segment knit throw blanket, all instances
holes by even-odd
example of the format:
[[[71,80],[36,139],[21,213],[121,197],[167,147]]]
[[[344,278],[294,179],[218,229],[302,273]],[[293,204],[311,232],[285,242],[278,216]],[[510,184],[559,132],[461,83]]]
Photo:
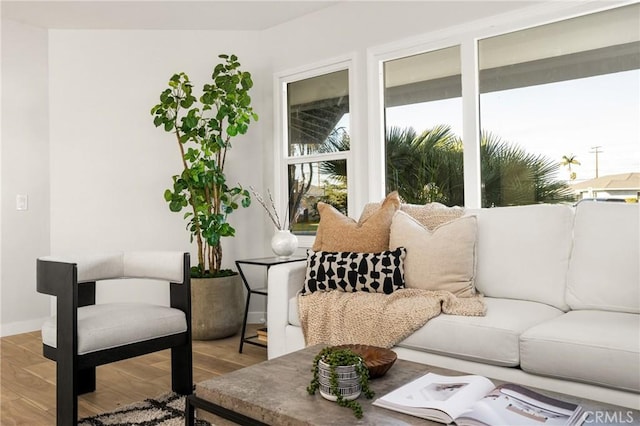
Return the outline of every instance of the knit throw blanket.
[[[322,343],[330,345],[361,344],[390,348],[410,335],[425,324],[430,319],[442,313],[457,315],[476,316],[483,316],[487,309],[481,296],[466,298],[458,298],[448,291],[430,291],[418,289],[401,289],[389,295],[377,293],[358,292],[350,293],[338,291],[316,292],[304,296],[298,295],[299,316],[305,340],[307,346]]]

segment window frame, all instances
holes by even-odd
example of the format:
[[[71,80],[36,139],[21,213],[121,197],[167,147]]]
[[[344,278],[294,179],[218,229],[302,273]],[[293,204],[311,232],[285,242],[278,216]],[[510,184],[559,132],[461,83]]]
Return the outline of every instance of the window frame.
[[[274,199],[280,211],[286,211],[289,191],[287,170],[290,165],[336,160],[345,160],[347,168],[347,210],[352,213],[355,206],[356,190],[355,185],[357,168],[352,160],[358,149],[359,132],[358,127],[359,122],[356,104],[356,98],[355,55],[348,55],[304,67],[275,74],[274,79],[274,121],[275,128],[274,147]],[[289,156],[288,117],[288,84],[294,82],[344,70],[348,71],[349,97],[349,134],[351,143],[348,151]],[[315,239],[315,235],[297,235],[300,247],[311,247]]]
[[[274,128],[272,184],[274,199],[280,212],[286,210],[288,190],[287,171],[289,164],[311,161],[338,159],[347,159],[348,210],[353,218],[366,202],[382,200],[385,195],[385,143],[383,62],[458,45],[460,49],[463,114],[464,174],[465,207],[473,209],[481,208],[480,122],[480,106],[478,44],[479,40],[629,5],[637,3],[631,0],[617,0],[605,4],[596,1],[580,2],[546,2],[499,15],[379,45],[363,46],[364,52],[358,51],[299,67],[274,73],[273,84]],[[350,151],[310,156],[288,157],[287,110],[287,83],[345,69],[349,72]],[[315,236],[299,236],[300,247],[311,247]]]
[[[510,33],[630,5],[636,3],[632,1],[621,1],[605,5],[587,2],[577,4],[561,2],[534,6],[488,19],[479,20],[467,25],[462,25],[424,34],[416,37],[373,47],[367,48],[367,78],[368,82],[370,135],[368,145],[368,154],[369,164],[376,166],[369,168],[369,199],[379,199],[384,196],[386,177],[385,148],[384,62],[455,46],[460,46],[462,97],[464,184],[464,206],[473,209],[481,208],[482,201],[481,192],[482,186],[480,156],[480,102],[478,50],[479,40]]]

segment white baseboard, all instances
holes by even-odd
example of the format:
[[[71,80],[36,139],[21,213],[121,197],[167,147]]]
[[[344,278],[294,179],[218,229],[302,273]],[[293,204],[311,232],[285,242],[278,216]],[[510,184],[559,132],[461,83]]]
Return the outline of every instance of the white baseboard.
[[[43,317],[43,318],[14,322],[0,325],[0,336],[3,337],[19,334],[40,330],[43,324],[48,317]]]

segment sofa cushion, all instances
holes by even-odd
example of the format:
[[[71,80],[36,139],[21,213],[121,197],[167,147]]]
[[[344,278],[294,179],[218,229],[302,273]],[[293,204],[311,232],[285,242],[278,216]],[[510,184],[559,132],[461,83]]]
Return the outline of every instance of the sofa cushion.
[[[569,267],[566,295],[567,302],[572,309],[593,309],[635,313],[640,313],[640,269],[638,265],[640,257],[640,206],[635,204],[596,202],[589,201],[579,203],[575,211],[574,244]]]
[[[463,216],[465,212],[464,208],[456,206],[450,207],[444,205],[440,203],[435,202],[422,205],[402,203],[400,205],[400,210],[404,212],[416,220],[425,227],[431,230],[443,224]],[[364,208],[358,223],[363,223],[380,207],[380,203],[367,203]]]
[[[405,287],[404,270],[404,260],[407,252],[402,246],[393,250],[376,253],[334,252],[316,252],[309,250],[307,254],[307,265],[305,279],[302,294],[307,294],[317,291],[326,291],[337,290],[347,292],[365,291],[367,292],[388,294]]]
[[[520,363],[519,348],[519,337],[522,332],[536,324],[563,315],[562,311],[551,306],[535,302],[484,297],[487,308],[486,315],[482,317],[459,316],[442,314],[428,321],[426,325],[398,344],[398,346],[501,366],[516,366]]]
[[[568,307],[565,301],[566,277],[572,241],[573,212],[570,207],[562,205],[544,205],[535,205],[468,210],[466,214],[476,214],[478,222],[478,236],[476,282],[476,289],[487,296],[533,301],[547,304],[566,311]]]
[[[187,325],[184,312],[177,309],[164,306],[136,303],[111,303],[92,305],[78,308],[78,354],[83,354],[179,333],[187,331]],[[42,328],[42,339],[44,344],[55,348],[57,343],[56,326],[56,317],[50,317],[44,324]],[[131,328],[131,324],[139,325]]]
[[[627,390],[640,392],[640,317],[636,314],[602,311],[583,310],[573,311],[535,326],[523,333],[520,340],[521,368],[527,372],[585,382]]]
[[[344,215],[330,205],[320,202],[317,207],[321,217],[312,249],[314,251],[353,252],[381,252],[389,249],[389,231],[393,215],[400,205],[399,197],[397,192],[392,192],[385,199],[379,209],[365,221],[360,223]]]
[[[472,297],[475,293],[474,287],[475,269],[475,254],[477,230],[477,225],[475,216],[462,217],[441,225],[431,230],[427,229],[416,220],[401,210],[394,214],[390,232],[390,249],[405,247],[407,252],[405,262],[405,279],[407,288],[416,288],[428,290],[443,290],[448,291],[460,297]]]

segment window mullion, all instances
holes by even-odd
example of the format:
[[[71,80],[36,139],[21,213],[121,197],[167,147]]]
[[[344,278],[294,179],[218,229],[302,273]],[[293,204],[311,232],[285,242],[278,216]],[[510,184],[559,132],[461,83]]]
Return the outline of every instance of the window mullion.
[[[463,147],[464,169],[464,203],[467,208],[481,208],[481,199],[480,130],[479,113],[478,52],[476,39],[470,39],[461,42],[461,76],[463,111]]]
[[[286,82],[284,78],[276,76],[274,83],[274,92],[278,95],[274,97],[274,108],[275,134],[274,143],[275,147],[274,152],[274,168],[273,173],[274,179],[273,183],[274,193],[274,199],[277,205],[278,211],[287,211],[288,200],[287,173],[287,169],[283,160],[287,149],[286,145],[288,140],[287,123],[286,119],[287,113],[287,106],[286,102],[287,96]]]

